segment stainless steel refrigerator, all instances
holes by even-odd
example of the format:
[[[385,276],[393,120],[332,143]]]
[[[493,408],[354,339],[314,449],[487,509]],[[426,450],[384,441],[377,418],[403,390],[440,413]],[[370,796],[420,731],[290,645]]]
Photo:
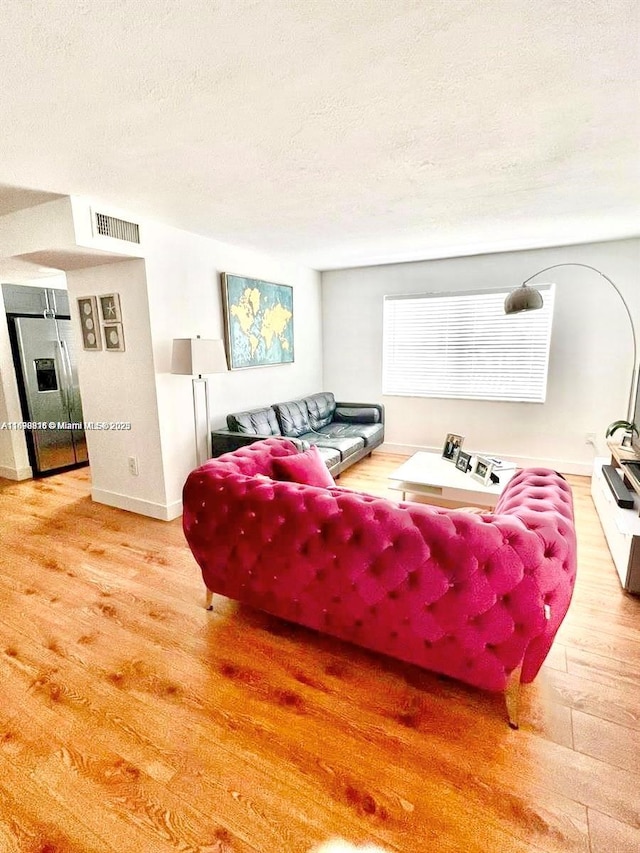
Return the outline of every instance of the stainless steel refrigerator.
[[[2,288],[24,421],[31,465],[35,476],[86,463],[88,459],[75,354],[75,348],[69,316],[69,304],[67,291],[4,284]]]

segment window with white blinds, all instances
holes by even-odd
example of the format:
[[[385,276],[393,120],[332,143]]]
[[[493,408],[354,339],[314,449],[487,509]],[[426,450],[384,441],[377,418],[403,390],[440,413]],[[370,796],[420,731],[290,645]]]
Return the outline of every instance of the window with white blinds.
[[[390,395],[537,402],[545,402],[555,289],[553,284],[535,286],[542,293],[544,304],[542,309],[506,316],[503,303],[510,290],[439,293],[384,297],[383,328],[383,394]]]

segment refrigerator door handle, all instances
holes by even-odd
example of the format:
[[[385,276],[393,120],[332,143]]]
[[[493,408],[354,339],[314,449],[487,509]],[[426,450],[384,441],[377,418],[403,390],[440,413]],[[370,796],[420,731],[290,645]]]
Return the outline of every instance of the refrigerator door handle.
[[[65,367],[67,374],[67,386],[66,390],[67,400],[67,407],[69,414],[69,423],[75,422],[76,414],[76,386],[74,386],[73,371],[69,349],[67,341],[61,339],[61,345],[66,361]]]
[[[67,368],[67,363],[65,345],[63,341],[58,340],[57,342],[59,347],[63,381],[60,385],[60,392],[68,419],[70,416],[70,399],[69,397],[71,386],[70,372]]]
[[[70,387],[72,383],[72,370],[70,357],[66,341],[62,340],[60,342],[62,351],[64,355],[65,361],[65,370],[69,372],[67,377]]]
[[[52,291],[44,290],[44,294],[45,308],[43,312],[43,319],[55,319],[55,297]],[[53,306],[52,308],[51,301],[53,301]],[[51,293],[51,299],[49,298]]]

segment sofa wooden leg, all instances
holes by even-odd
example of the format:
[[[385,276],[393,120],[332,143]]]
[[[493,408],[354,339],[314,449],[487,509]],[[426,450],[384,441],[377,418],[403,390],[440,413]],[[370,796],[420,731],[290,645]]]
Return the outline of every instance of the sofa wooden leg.
[[[519,698],[521,671],[521,665],[510,674],[505,691],[505,697],[509,723],[510,728],[517,730],[519,727]]]
[[[212,601],[214,592],[206,588],[205,606],[208,611],[212,611],[213,609]]]

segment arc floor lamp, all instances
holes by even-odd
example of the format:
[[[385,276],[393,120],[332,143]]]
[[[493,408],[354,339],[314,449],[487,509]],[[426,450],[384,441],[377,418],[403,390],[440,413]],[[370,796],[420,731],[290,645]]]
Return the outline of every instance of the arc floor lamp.
[[[637,360],[637,343],[636,332],[631,312],[627,303],[618,287],[606,274],[591,265],[577,262],[564,262],[549,266],[537,272],[525,280],[522,285],[511,292],[506,298],[504,308],[505,314],[509,315],[537,309],[543,307],[543,298],[539,291],[528,285],[531,280],[548,271],[562,267],[580,267],[591,270],[603,278],[615,291],[623,304],[630,324],[633,342],[633,358],[630,390],[629,394],[627,418],[632,421],[634,410],[635,383]]]
[[[211,432],[208,375],[228,371],[223,341],[216,339],[203,339],[198,336],[194,339],[174,339],[173,344],[171,373],[192,376],[196,456],[198,467],[211,457]],[[200,400],[204,396],[204,413]]]

